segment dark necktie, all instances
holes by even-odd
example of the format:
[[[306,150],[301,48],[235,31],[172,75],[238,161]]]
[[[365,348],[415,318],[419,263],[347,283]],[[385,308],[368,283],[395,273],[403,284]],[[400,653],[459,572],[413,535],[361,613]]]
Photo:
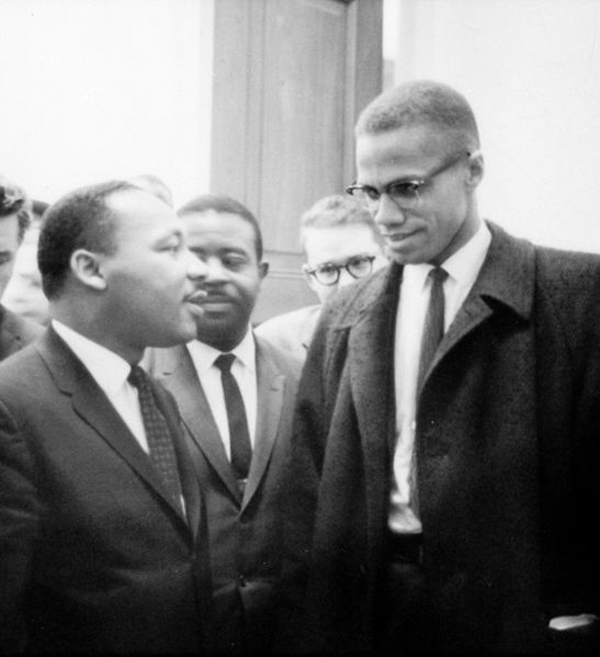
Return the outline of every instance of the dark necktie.
[[[230,353],[219,355],[215,362],[215,366],[220,369],[229,427],[231,452],[231,465],[237,480],[245,480],[248,475],[252,455],[252,451],[244,403],[241,393],[235,378],[231,372],[231,367],[236,357]]]
[[[446,271],[440,267],[435,267],[427,274],[431,280],[431,293],[422,336],[421,349],[417,386],[417,391],[420,391],[425,377],[428,371],[438,346],[444,334],[444,322],[445,306],[443,284],[448,275]]]
[[[137,388],[141,413],[145,430],[151,460],[174,500],[181,509],[182,504],[181,487],[177,464],[177,459],[170,431],[166,421],[156,403],[148,376],[142,368],[136,365],[132,369],[127,381]]]
[[[427,374],[436,351],[444,333],[444,326],[445,304],[443,284],[448,275],[442,267],[435,267],[427,274],[431,280],[431,293],[423,330],[417,384],[417,400],[420,393],[424,378]],[[417,470],[416,444],[412,454],[409,476],[410,506],[417,514],[419,507],[419,500],[417,478]]]

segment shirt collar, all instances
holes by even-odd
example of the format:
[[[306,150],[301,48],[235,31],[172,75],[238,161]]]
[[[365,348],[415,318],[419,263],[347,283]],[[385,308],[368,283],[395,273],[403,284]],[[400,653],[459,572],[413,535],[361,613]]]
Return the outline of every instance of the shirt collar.
[[[193,340],[186,345],[200,376],[206,373],[214,363],[217,357],[223,352],[209,345],[198,340]],[[249,326],[246,334],[240,343],[228,353],[233,353],[251,373],[255,373],[255,354],[256,350],[254,338]]]
[[[483,220],[476,233],[471,237],[469,241],[445,261],[442,265],[450,277],[458,282],[460,286],[471,287],[475,280],[485,259],[491,240],[491,233]],[[402,283],[406,282],[412,289],[421,290],[425,287],[426,278],[433,266],[427,263],[408,265],[404,267]]]
[[[479,228],[470,240],[444,262],[442,266],[452,278],[456,280],[462,286],[471,288],[478,274],[485,259],[491,240],[491,234],[485,222],[481,221]]]
[[[114,352],[95,342],[53,318],[51,322],[53,328],[81,361],[101,388],[109,393],[114,393],[120,389],[126,380],[131,370],[130,364]]]

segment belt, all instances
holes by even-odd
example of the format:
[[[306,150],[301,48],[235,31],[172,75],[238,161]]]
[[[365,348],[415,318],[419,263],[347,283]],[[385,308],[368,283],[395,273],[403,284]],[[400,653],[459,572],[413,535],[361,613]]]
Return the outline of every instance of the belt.
[[[422,533],[414,534],[401,534],[388,531],[387,541],[388,545],[388,559],[393,562],[408,563],[422,563],[422,557],[423,537]]]

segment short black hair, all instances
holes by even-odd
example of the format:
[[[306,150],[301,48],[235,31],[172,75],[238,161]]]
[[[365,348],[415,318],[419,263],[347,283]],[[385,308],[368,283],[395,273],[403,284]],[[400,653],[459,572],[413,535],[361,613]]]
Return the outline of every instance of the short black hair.
[[[114,239],[114,214],[107,204],[108,197],[117,192],[130,190],[139,191],[137,187],[126,181],[116,180],[77,189],[63,196],[46,211],[42,228],[40,232],[37,255],[38,267],[41,273],[43,291],[48,299],[57,298],[60,294],[69,271],[71,254],[79,248],[109,255],[115,252],[116,246]]]
[[[18,244],[22,242],[26,231],[32,223],[32,203],[24,189],[19,186],[14,184],[2,176],[0,176],[0,218],[16,215],[18,220]]]
[[[406,126],[421,125],[428,126],[446,135],[450,152],[463,149],[473,152],[479,148],[479,134],[476,120],[472,109],[464,96],[447,84],[431,80],[414,80],[397,85],[383,92],[364,108],[359,117],[355,129],[355,135],[374,134],[395,130]]]
[[[249,209],[240,202],[233,198],[227,195],[218,193],[207,193],[194,198],[183,205],[177,212],[178,216],[183,217],[187,215],[206,212],[211,210],[217,213],[225,213],[236,214],[249,223],[253,230],[255,235],[255,243],[257,259],[260,262],[263,256],[263,241],[259,223],[256,218]]]

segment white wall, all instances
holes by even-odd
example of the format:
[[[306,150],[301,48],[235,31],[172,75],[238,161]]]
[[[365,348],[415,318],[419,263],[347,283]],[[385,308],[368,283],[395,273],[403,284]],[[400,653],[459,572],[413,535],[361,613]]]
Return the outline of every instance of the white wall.
[[[50,202],[77,186],[114,178],[127,178],[144,173],[158,174],[172,189],[177,206],[207,189],[209,183],[213,12],[213,0],[0,0],[0,172],[25,187],[33,197]]]
[[[487,170],[479,192],[481,215],[495,221],[514,234],[530,238],[541,244],[600,252],[600,0],[385,0],[385,54],[395,60],[394,77],[396,82],[416,78],[433,78],[449,83],[463,93],[471,103],[478,118]]]

